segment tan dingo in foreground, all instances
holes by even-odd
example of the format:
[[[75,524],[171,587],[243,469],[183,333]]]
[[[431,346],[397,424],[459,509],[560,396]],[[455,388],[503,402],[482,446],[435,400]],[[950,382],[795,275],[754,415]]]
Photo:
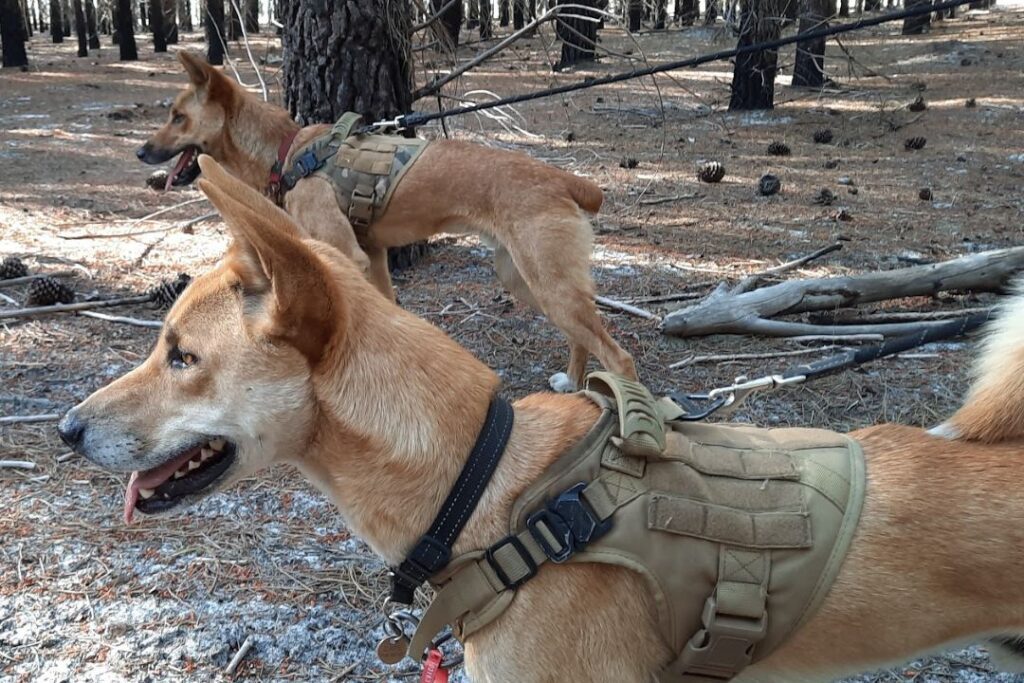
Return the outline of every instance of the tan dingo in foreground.
[[[432,141],[398,184],[385,212],[376,218],[359,241],[330,181],[317,175],[301,179],[285,197],[284,206],[306,235],[329,243],[350,257],[382,293],[394,299],[387,263],[387,249],[421,241],[439,233],[474,232],[495,245],[495,269],[500,282],[522,302],[542,313],[569,338],[570,350],[568,376],[579,386],[590,353],[607,369],[635,379],[634,360],[606,332],[596,309],[590,267],[592,232],[587,215],[598,212],[603,200],[601,189],[589,181],[521,154],[453,140]],[[175,100],[166,123],[136,152],[140,160],[155,165],[179,157],[166,186],[189,184],[199,176],[198,154],[207,153],[235,175],[261,192],[267,190],[274,164],[290,150],[285,166],[303,144],[331,129],[323,124],[300,129],[284,109],[264,102],[195,55],[178,52],[191,83]]]
[[[290,462],[337,504],[349,526],[389,563],[398,564],[434,518],[474,444],[499,383],[495,374],[439,330],[378,295],[349,259],[320,241],[302,239],[291,217],[203,156],[201,187],[224,216],[235,242],[219,265],[193,282],[168,314],[159,341],[145,363],[70,410],[59,425],[63,438],[85,457],[106,469],[130,474],[124,514],[156,513],[201,499],[276,462]],[[868,486],[859,527],[835,583],[816,614],[769,657],[745,670],[735,681],[819,681],[895,663],[952,645],[986,639],[1010,661],[1024,627],[1024,345],[1024,298],[1017,298],[991,333],[978,382],[961,410],[941,430],[945,437],[900,425],[879,425],[851,433],[866,453]],[[605,564],[548,565],[521,588],[503,616],[466,641],[467,670],[475,681],[648,681],[673,655],[658,637],[653,605],[638,574]],[[515,402],[515,420],[505,454],[456,544],[456,552],[485,547],[506,534],[511,502],[590,428],[601,411],[582,395],[534,394]]]

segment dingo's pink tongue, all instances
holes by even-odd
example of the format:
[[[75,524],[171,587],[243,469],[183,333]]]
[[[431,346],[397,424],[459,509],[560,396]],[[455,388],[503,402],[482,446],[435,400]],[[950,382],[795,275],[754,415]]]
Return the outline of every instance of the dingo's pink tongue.
[[[139,487],[137,481],[139,476],[139,472],[132,472],[125,491],[124,508],[123,516],[126,524],[131,524],[136,503],[139,496]]]
[[[194,154],[193,150],[190,148],[182,152],[177,163],[172,171],[168,176],[165,185],[165,191],[169,191],[171,188],[174,181],[183,170],[185,170],[192,161]]]

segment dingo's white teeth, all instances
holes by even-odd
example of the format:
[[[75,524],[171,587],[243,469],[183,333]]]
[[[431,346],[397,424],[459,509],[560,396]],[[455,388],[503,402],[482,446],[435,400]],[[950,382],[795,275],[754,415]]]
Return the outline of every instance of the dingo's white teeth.
[[[218,452],[223,450],[226,444],[225,440],[221,438],[217,438],[209,442],[209,447],[213,450]]]
[[[144,499],[148,499],[152,497],[155,493],[154,489],[141,488],[139,491],[139,496]]]
[[[200,467],[200,463],[195,460],[190,460],[188,463],[188,469],[189,471],[197,469]]]
[[[181,471],[182,470],[178,470],[174,472],[173,478],[175,479],[179,479],[185,476],[186,473]]]
[[[214,455],[214,451],[210,449],[206,448],[201,448],[201,460],[205,461]]]

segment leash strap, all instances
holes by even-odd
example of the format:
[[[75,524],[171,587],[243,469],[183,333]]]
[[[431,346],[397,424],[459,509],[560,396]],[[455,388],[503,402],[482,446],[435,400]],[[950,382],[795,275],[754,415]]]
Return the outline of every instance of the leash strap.
[[[492,398],[485,421],[474,446],[459,476],[429,529],[399,566],[391,570],[392,587],[390,601],[407,605],[412,603],[415,590],[429,578],[443,569],[450,562],[452,546],[476,507],[506,447],[514,421],[514,413],[511,405],[502,396]]]
[[[271,169],[268,184],[268,193],[272,196],[276,196],[280,192],[283,175],[284,165],[288,154],[300,129],[299,128],[285,137],[281,142],[278,149],[277,159]]]

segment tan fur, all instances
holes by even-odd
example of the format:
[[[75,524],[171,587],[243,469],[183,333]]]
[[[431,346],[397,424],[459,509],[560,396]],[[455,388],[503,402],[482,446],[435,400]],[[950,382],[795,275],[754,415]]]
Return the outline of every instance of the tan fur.
[[[300,240],[292,220],[203,156],[204,190],[224,216],[237,242],[222,264],[196,281],[168,315],[168,326],[199,360],[185,372],[167,367],[163,340],[142,367],[94,394],[72,411],[88,428],[82,453],[116,470],[134,469],[147,455],[144,445],[163,439],[197,401],[190,387],[204,377],[204,401],[236,404],[239,413],[213,431],[238,443],[239,472],[249,473],[274,461],[291,462],[338,505],[350,527],[390,564],[399,562],[432,520],[470,451],[498,382],[493,373],[437,329],[378,296],[347,257],[321,242]],[[835,585],[810,623],[767,659],[742,673],[737,682],[825,681],[987,636],[1024,634],[1024,493],[1024,442],[1013,433],[990,435],[992,444],[935,438],[914,427],[883,425],[852,432],[867,454],[868,488],[861,524]],[[646,682],[671,656],[659,638],[651,602],[639,578],[625,569],[601,565],[548,566],[522,588],[505,614],[466,642],[467,666],[474,680],[492,683],[601,680]],[[599,414],[594,404],[579,396],[536,394],[515,402],[515,425],[499,467],[456,545],[457,552],[485,546],[504,535],[513,501],[538,475],[589,429]],[[297,283],[312,277],[320,279],[323,294],[296,310]],[[1001,411],[1021,414],[1024,395],[1004,396]],[[1015,355],[1024,344],[1020,337],[1016,346],[989,345]]]
[[[387,211],[374,222],[366,238],[358,240],[328,181],[318,177],[302,179],[286,197],[284,206],[307,235],[335,246],[354,261],[377,289],[393,300],[394,294],[386,262],[386,249],[424,240],[439,233],[473,232],[498,243],[496,270],[501,282],[523,302],[546,315],[567,337],[570,343],[569,376],[580,385],[590,353],[607,369],[635,379],[634,360],[606,332],[595,307],[590,265],[592,230],[586,213],[597,213],[603,201],[601,190],[589,181],[520,154],[459,141],[443,140],[432,142],[398,185]],[[192,82],[176,100],[168,121],[146,145],[164,151],[195,145],[258,191],[265,188],[282,139],[298,129],[284,110],[261,101],[216,69],[187,52],[178,53]],[[293,151],[329,129],[327,125],[304,127],[291,147]],[[174,122],[179,113],[187,118],[184,124]]]

